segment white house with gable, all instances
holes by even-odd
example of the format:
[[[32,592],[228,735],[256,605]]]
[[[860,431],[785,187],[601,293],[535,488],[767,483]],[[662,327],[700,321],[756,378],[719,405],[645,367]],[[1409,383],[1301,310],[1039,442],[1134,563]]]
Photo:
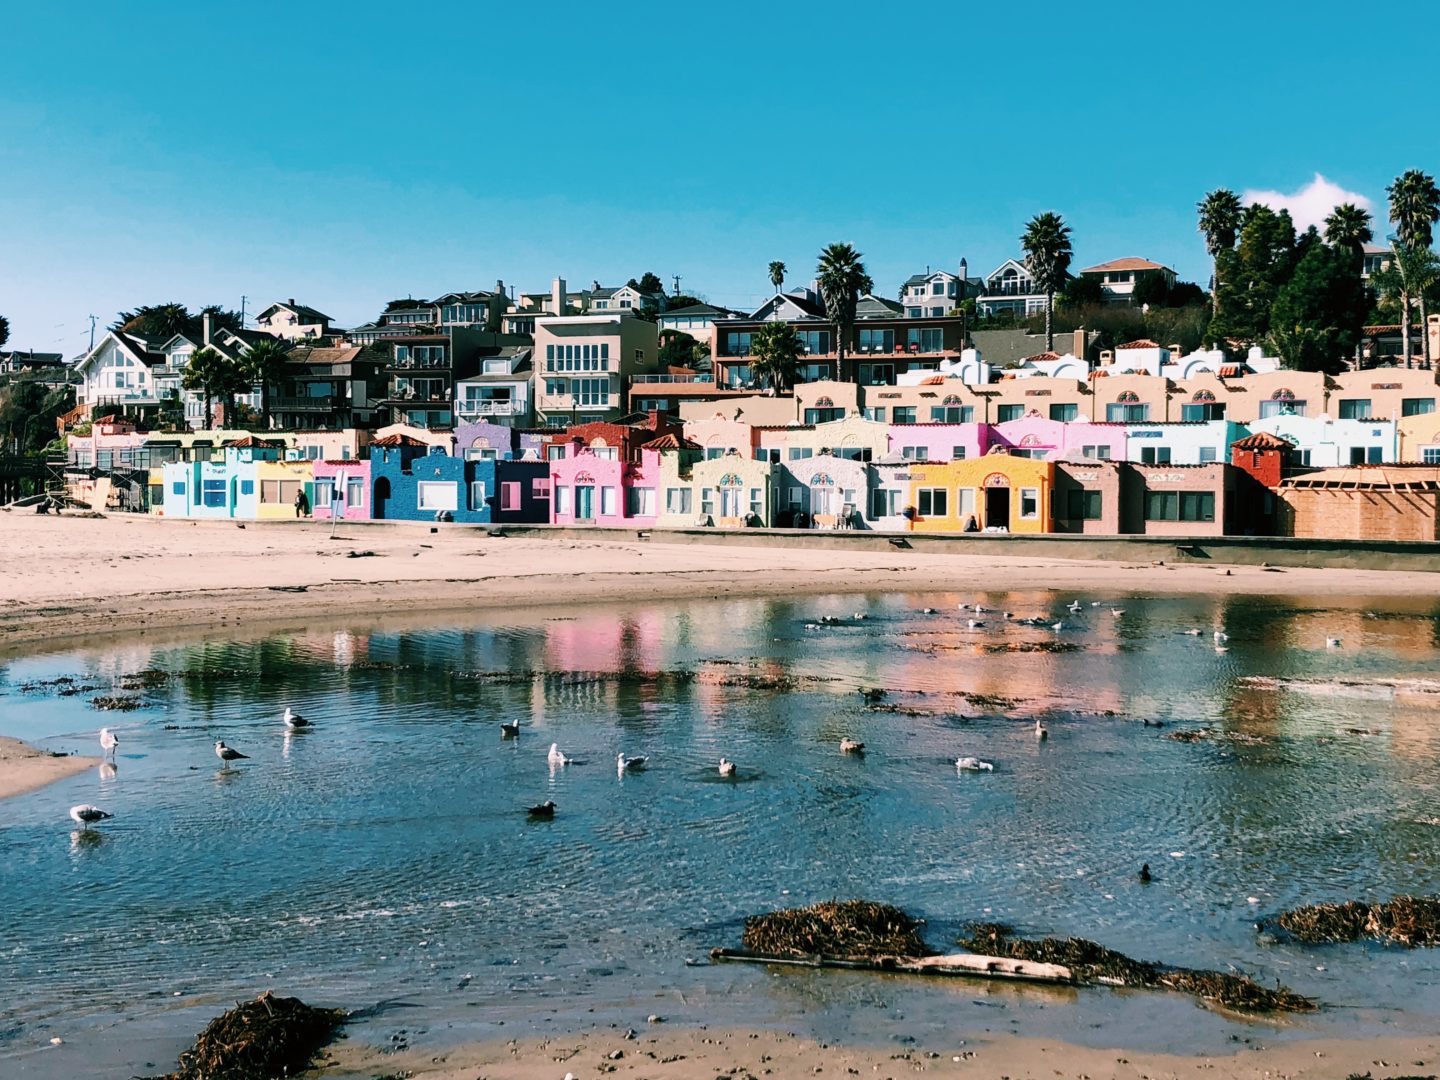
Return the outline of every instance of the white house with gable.
[[[1250,421],[1246,426],[1253,433],[1265,432],[1287,440],[1297,448],[1291,459],[1298,465],[1316,467],[1333,467],[1366,464],[1387,464],[1397,461],[1397,429],[1395,420],[1371,420],[1331,419],[1327,416],[1310,417],[1291,414],[1281,414]]]

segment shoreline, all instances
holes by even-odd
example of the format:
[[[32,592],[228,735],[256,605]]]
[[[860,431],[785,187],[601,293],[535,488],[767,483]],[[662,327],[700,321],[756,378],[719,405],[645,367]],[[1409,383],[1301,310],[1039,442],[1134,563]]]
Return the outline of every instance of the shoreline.
[[[1412,604],[1440,596],[1440,573],[1133,562],[890,551],[882,553],[810,548],[752,548],[605,537],[496,537],[471,529],[353,529],[341,524],[332,540],[330,523],[211,523],[122,516],[96,519],[0,513],[0,541],[29,554],[0,607],[0,656],[42,651],[120,635],[144,637],[172,631],[233,633],[237,627],[279,630],[330,620],[452,616],[521,606],[537,608],[659,600],[920,591],[1076,590],[1089,595],[1184,594],[1305,596],[1354,603],[1379,597]]]
[[[603,1028],[549,1036],[464,1043],[452,1048],[395,1049],[342,1041],[328,1047],[317,1075],[342,1080],[398,1075],[424,1080],[558,1080],[559,1076],[640,1076],[662,1080],[709,1080],[721,1077],[868,1076],[888,1078],[924,1073],[992,1080],[1092,1080],[1101,1076],[1172,1080],[1202,1072],[1248,1080],[1335,1078],[1367,1073],[1377,1077],[1425,1074],[1440,1055],[1440,1041],[1432,1037],[1365,1039],[1305,1039],[1269,1046],[1261,1036],[1237,1042],[1233,1055],[1178,1055],[1125,1049],[1123,1045],[1099,1048],[1022,1035],[937,1032],[934,1039],[910,1044],[825,1043],[790,1032],[702,1027],[667,1029],[651,1024],[629,1040],[621,1029]]]
[[[66,755],[57,756],[17,739],[0,735],[0,800],[28,793],[87,771],[100,764],[101,759],[97,757]]]

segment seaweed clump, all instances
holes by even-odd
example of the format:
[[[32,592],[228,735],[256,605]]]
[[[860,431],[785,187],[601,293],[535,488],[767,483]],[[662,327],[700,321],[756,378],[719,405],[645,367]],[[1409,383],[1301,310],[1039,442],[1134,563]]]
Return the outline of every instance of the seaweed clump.
[[[315,1008],[295,998],[276,997],[268,991],[253,1001],[242,1003],[213,1019],[197,1037],[192,1047],[180,1054],[178,1069],[155,1080],[269,1080],[298,1073],[308,1068],[318,1051],[329,1042],[346,1017],[344,1010]]]
[[[971,923],[959,944],[975,953],[1060,965],[1070,968],[1077,981],[1149,989],[1171,989],[1195,995],[1225,1008],[1247,1012],[1307,1012],[1316,1009],[1315,1001],[1282,987],[1268,988],[1245,976],[1219,972],[1187,969],[1134,959],[1089,940],[1078,938],[1019,939],[1008,925],[997,923]]]
[[[810,956],[818,954],[855,959],[872,959],[884,957],[920,957],[934,954],[918,933],[919,922],[897,907],[868,901],[854,900],[841,902],[832,901],[750,917],[745,922],[742,943],[747,950],[778,956]]]
[[[1440,898],[1399,895],[1386,902],[1369,904],[1353,900],[1335,904],[1309,905],[1283,912],[1275,919],[1278,926],[1301,943],[1314,944],[1354,942],[1363,938],[1411,947],[1440,945]]]

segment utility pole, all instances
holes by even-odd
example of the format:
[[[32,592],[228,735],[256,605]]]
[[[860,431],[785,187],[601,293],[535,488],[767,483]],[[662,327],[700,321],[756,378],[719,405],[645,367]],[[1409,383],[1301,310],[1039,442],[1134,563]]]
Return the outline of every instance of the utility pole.
[[[92,314],[88,316],[90,323],[90,337],[89,350],[93,351],[94,346],[95,332],[97,320],[97,316]]]
[[[248,297],[242,294],[242,302],[240,316],[240,327],[243,331],[245,327],[246,318],[245,316]]]
[[[673,276],[673,290],[672,295],[678,296],[680,293],[680,283],[681,279],[680,275],[677,274]]]

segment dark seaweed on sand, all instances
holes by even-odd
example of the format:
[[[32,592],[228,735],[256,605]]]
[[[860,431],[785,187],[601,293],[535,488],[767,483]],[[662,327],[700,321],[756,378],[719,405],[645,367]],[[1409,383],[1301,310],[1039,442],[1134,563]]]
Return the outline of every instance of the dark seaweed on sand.
[[[1354,942],[1363,938],[1410,947],[1440,945],[1440,898],[1400,895],[1387,902],[1369,904],[1353,900],[1335,904],[1310,905],[1283,912],[1275,920],[1276,924],[1298,941],[1309,944]]]
[[[1227,973],[1177,968],[1132,958],[1091,941],[1078,938],[1015,939],[1012,927],[997,923],[971,923],[959,944],[975,953],[1068,966],[1079,981],[1141,988],[1168,989],[1189,993],[1233,1010],[1251,1012],[1302,1012],[1315,1010],[1315,1002],[1285,988],[1267,988],[1249,978]]]
[[[154,1080],[268,1080],[297,1074],[308,1068],[318,1051],[328,1043],[347,1016],[342,1010],[314,1008],[295,998],[274,997],[269,991],[253,1001],[242,1003],[215,1018],[197,1037],[193,1046],[180,1055],[178,1069]]]
[[[754,952],[778,956],[809,956],[818,954],[855,959],[871,959],[883,957],[920,957],[934,954],[918,933],[918,922],[897,907],[873,902],[856,900],[841,902],[825,902],[802,908],[788,909],[751,917],[746,920],[742,940],[743,947]]]

